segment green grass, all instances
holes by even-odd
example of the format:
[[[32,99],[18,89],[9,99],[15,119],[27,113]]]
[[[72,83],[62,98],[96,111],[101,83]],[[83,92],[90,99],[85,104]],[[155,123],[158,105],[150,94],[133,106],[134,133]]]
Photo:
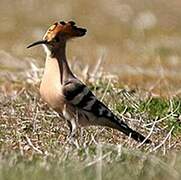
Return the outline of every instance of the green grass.
[[[135,2],[131,0],[123,1],[108,1],[98,0],[97,2],[80,0],[76,3],[71,0],[65,1],[61,0],[47,1],[40,0],[22,1],[2,1],[0,12],[2,19],[0,23],[0,36],[1,40],[0,47],[0,180],[19,180],[80,179],[111,179],[160,180],[164,179],[181,180],[180,170],[181,164],[181,104],[180,90],[181,78],[180,72],[181,66],[181,35],[180,21],[181,15],[180,2],[176,0],[165,3],[161,1],[148,1],[142,0]],[[44,55],[40,48],[30,50],[26,50],[26,46],[33,41],[40,40],[47,29],[53,22],[61,20],[74,20],[78,26],[82,26],[88,29],[88,33],[84,38],[71,41],[68,45],[67,53],[73,71],[86,82],[92,91],[116,114],[120,117],[134,129],[147,136],[153,141],[153,145],[141,145],[125,136],[118,131],[106,128],[93,127],[78,129],[77,138],[79,147],[67,141],[68,129],[64,119],[59,118],[57,114],[40,99],[38,88],[42,71],[31,62],[44,65]],[[149,23],[155,18],[156,22],[149,27]],[[103,72],[102,67],[111,74]],[[96,62],[100,56],[100,62]],[[142,27],[146,23],[147,27]],[[86,70],[85,65],[89,71]]]
[[[38,88],[38,80],[33,77],[37,77],[41,74],[39,70],[30,78],[35,80],[29,81],[26,74],[16,73],[14,80],[6,80],[6,86],[2,83],[1,87],[0,117],[1,115],[0,132],[0,179],[14,180],[35,179],[73,179],[76,177],[78,179],[121,179],[125,180],[134,179],[171,179],[176,180],[181,178],[180,168],[181,162],[181,156],[179,152],[181,140],[181,125],[180,120],[181,106],[179,97],[169,98],[155,97],[142,90],[120,88],[115,80],[110,80],[108,76],[105,74],[94,81],[87,79],[87,83],[97,96],[105,102],[117,115],[121,117],[133,128],[145,135],[149,134],[154,144],[150,145],[141,145],[125,136],[121,133],[115,130],[97,127],[92,127],[79,129],[77,136],[78,146],[67,141],[68,128],[64,120],[58,117],[56,113],[45,104],[40,98]],[[6,87],[6,92],[2,89]]]
[[[18,153],[5,155],[1,158],[0,175],[1,179],[5,179],[12,180],[16,179],[21,180],[28,179],[33,180],[38,179],[46,179],[44,180],[53,179],[60,179],[65,180],[72,179],[76,178],[81,180],[86,179],[121,179],[125,180],[134,179],[149,179],[147,180],[156,179],[180,179],[181,176],[180,171],[181,155],[173,153],[164,158],[160,158],[154,154],[146,154],[140,151],[136,150],[134,151],[125,149],[121,147],[104,145],[102,146],[98,145],[94,147],[94,152],[91,147],[87,147],[86,151],[83,149],[78,150],[74,148],[65,152],[64,148],[61,148],[55,152],[55,151],[48,155],[36,155],[36,154],[26,157],[19,154]],[[91,152],[90,154],[89,149]]]

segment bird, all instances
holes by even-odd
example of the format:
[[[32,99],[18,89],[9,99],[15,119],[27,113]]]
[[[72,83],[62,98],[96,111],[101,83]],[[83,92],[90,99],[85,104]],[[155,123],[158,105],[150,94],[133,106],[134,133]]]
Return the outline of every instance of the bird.
[[[43,77],[42,78],[40,86],[40,94],[42,99],[59,114],[64,117],[67,122],[70,132],[70,136],[73,137],[77,131],[78,127],[95,126],[100,126],[115,129],[121,132],[137,141],[141,143],[141,142],[146,144],[151,143],[151,140],[147,138],[138,132],[132,129],[120,118],[113,113],[104,103],[99,100],[83,82],[79,80],[76,76],[71,70],[66,57],[66,48],[67,42],[71,39],[81,37],[86,35],[87,29],[82,27],[78,27],[74,21],[61,21],[55,23],[49,27],[42,40],[36,41],[26,47],[29,48],[39,45],[43,45],[46,53],[46,58]]]

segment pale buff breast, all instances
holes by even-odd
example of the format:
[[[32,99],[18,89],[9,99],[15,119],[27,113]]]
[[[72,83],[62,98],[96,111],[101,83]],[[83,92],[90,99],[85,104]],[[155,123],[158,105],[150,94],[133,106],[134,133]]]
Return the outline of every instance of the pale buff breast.
[[[64,103],[64,99],[62,95],[61,96],[61,91],[58,91],[58,89],[55,89],[57,88],[48,83],[42,82],[40,86],[40,94],[43,100],[47,103],[55,110],[59,112],[62,112],[63,107]]]
[[[54,109],[59,112],[62,112],[63,107],[64,103],[64,98],[62,94],[62,86],[60,80],[60,74],[58,64],[56,60],[54,59],[47,59],[45,65],[44,73],[42,79],[42,81],[40,87],[40,94],[43,100],[47,103]]]

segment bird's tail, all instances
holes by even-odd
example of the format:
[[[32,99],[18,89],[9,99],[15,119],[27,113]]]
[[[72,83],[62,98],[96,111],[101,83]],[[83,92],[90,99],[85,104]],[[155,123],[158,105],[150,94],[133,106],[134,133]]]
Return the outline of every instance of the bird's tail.
[[[135,140],[139,142],[143,142],[144,140],[144,143],[148,144],[152,142],[151,141],[150,139],[146,139],[146,137],[130,128],[130,126],[129,128],[127,124],[125,127],[125,123],[123,126],[123,122],[121,122],[118,129],[119,130],[121,131],[128,136],[129,136]]]
[[[130,128],[129,126],[120,119],[110,110],[101,102],[97,100],[92,102],[94,103],[93,104],[88,112],[90,112],[90,118],[87,118],[91,120],[88,122],[92,124],[90,125],[95,125],[106,126],[111,128],[116,129],[122,132],[128,136],[129,136],[139,142],[143,142],[144,140],[144,143],[151,143],[151,140],[148,139],[139,133]],[[89,96],[88,100],[92,99],[90,97],[92,97],[93,100],[94,98],[94,96],[93,95]],[[92,114],[93,114],[95,118],[93,121],[92,116],[93,118]],[[86,106],[88,106],[87,103],[86,101]],[[86,109],[85,106],[84,109]]]
[[[129,136],[135,140],[139,142],[143,142],[147,144],[153,142],[149,139],[146,139],[146,137],[130,128],[127,124],[122,121],[117,117],[114,114],[113,118],[111,118],[109,122],[107,120],[107,126],[118,130],[122,132],[128,136]]]

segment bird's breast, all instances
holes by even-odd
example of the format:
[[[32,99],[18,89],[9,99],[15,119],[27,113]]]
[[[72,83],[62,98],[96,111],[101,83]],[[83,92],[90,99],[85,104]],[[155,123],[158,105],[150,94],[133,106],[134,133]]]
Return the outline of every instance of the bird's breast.
[[[40,94],[43,100],[47,103],[55,110],[58,112],[62,112],[62,111],[64,104],[64,98],[62,92],[62,87],[60,79],[60,71],[59,67],[58,62],[56,59],[52,59],[48,57],[47,57],[45,65],[44,73],[42,79],[40,87]]]
[[[62,112],[62,111],[64,104],[64,98],[62,94],[62,89],[61,84],[56,82],[55,84],[53,81],[50,80],[49,82],[48,80],[43,78],[40,86],[40,94],[43,100],[47,103],[55,110],[58,112]]]

